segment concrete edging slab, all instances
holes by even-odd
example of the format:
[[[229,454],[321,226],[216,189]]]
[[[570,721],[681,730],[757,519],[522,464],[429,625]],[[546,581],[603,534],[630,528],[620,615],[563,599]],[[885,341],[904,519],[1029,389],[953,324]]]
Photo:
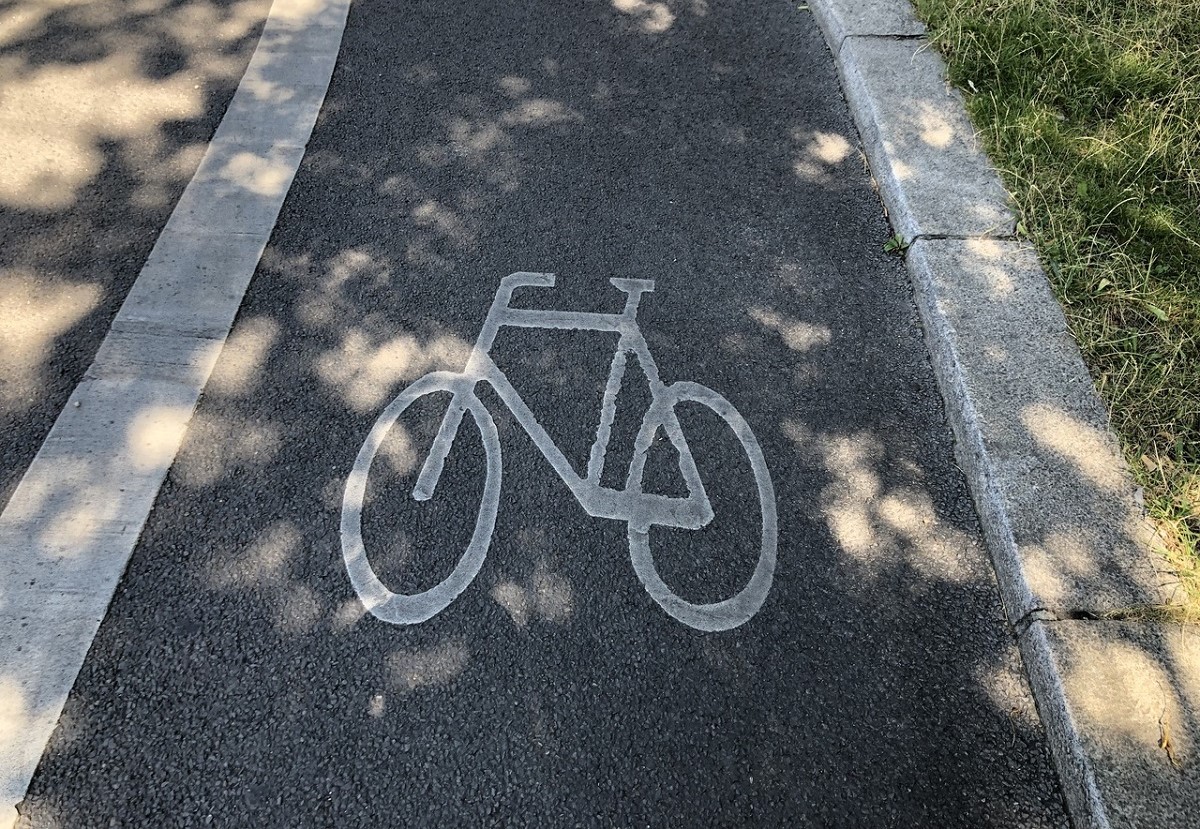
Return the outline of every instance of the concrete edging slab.
[[[1194,710],[1200,699],[1200,635],[1183,634],[1153,621],[1115,623],[1101,619],[1169,601],[1163,562],[1152,550],[1153,537],[1105,412],[1035,252],[1014,237],[1015,222],[1005,191],[977,141],[961,98],[947,83],[943,63],[925,40],[908,0],[812,0],[811,5],[835,59],[844,92],[893,227],[911,244],[907,261],[929,350],[956,440],[956,452],[981,520],[1006,612],[1014,628],[1074,825],[1177,825],[1200,810],[1195,752],[1199,732]]]

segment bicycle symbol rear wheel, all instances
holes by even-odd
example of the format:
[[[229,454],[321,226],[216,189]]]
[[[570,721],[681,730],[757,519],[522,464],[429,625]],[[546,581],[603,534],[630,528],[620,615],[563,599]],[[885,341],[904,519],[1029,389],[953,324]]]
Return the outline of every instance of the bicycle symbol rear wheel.
[[[381,413],[360,450],[348,479],[344,494],[341,519],[342,552],[351,583],[368,611],[383,621],[395,624],[416,624],[426,621],[449,605],[473,580],[479,572],[489,547],[499,504],[502,465],[498,432],[494,421],[478,397],[469,392],[456,397],[476,421],[486,454],[486,473],[481,506],[469,544],[452,572],[434,587],[416,594],[395,593],[382,583],[369,562],[362,536],[362,511],[371,464],[384,440],[400,416],[419,398],[435,392],[455,393],[461,386],[461,376],[448,372],[431,372],[410,385]],[[460,426],[457,437],[463,434]]]
[[[694,628],[705,631],[721,631],[735,628],[749,620],[761,608],[772,585],[777,549],[777,520],[774,490],[760,445],[741,414],[720,394],[696,383],[680,381],[665,389],[666,398],[651,407],[640,429],[626,486],[627,490],[641,492],[647,449],[662,424],[662,417],[654,415],[665,408],[674,409],[681,402],[693,402],[711,409],[732,429],[746,453],[756,482],[762,517],[762,540],[755,568],[748,582],[736,595],[722,601],[704,604],[689,602],[678,595],[664,582],[655,566],[650,549],[649,528],[637,528],[631,521],[628,532],[632,562],[636,573],[650,596],[673,618]]]

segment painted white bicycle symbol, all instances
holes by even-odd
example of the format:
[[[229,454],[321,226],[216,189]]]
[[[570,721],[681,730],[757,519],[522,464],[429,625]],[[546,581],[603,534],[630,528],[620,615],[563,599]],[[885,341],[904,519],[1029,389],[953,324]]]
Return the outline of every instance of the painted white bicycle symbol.
[[[729,630],[746,622],[760,609],[771,587],[776,562],[777,532],[774,490],[760,445],[740,413],[721,394],[686,380],[664,386],[636,318],[641,295],[655,289],[651,280],[613,279],[609,282],[627,295],[623,313],[614,314],[509,308],[512,292],[519,287],[553,287],[554,274],[515,273],[503,278],[463,373],[440,371],[428,373],[404,390],[379,416],[358,454],[345,488],[341,520],[342,551],[351,583],[369,611],[383,621],[398,624],[423,623],[448,606],[478,575],[491,541],[501,492],[501,449],[496,424],[474,390],[479,382],[489,383],[589,516],[626,521],[633,567],[647,592],[671,617],[703,631]],[[412,498],[421,502],[432,497],[465,413],[470,412],[482,437],[487,461],[482,502],[469,545],[451,574],[431,589],[409,595],[394,593],[381,582],[368,561],[361,530],[361,516],[369,471],[381,444],[402,413],[416,400],[433,392],[448,392],[453,396],[413,487]],[[727,422],[748,456],[761,505],[761,548],[751,578],[735,596],[714,603],[692,604],[674,593],[659,576],[649,548],[650,526],[698,529],[710,523],[714,513],[674,408],[684,400],[706,406]],[[501,326],[615,332],[620,338],[612,361],[586,477],[579,476],[488,353]],[[630,353],[638,360],[649,382],[652,401],[639,429],[624,491],[600,485],[616,408],[616,400]],[[642,481],[648,449],[661,428],[674,446],[688,494],[683,498],[643,492]]]

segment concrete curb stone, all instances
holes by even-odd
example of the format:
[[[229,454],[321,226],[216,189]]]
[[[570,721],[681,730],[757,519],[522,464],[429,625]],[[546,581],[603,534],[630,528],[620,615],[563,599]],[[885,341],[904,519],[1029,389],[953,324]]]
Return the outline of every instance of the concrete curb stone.
[[[932,359],[956,439],[956,452],[979,513],[1005,608],[1016,635],[1073,824],[1082,827],[1189,825],[1200,810],[1196,749],[1200,744],[1200,633],[1154,621],[1137,610],[1170,602],[1171,575],[1153,548],[1155,541],[1102,405],[1034,251],[1014,238],[1015,221],[1004,189],[980,147],[958,93],[948,87],[943,64],[923,38],[908,0],[812,0],[813,12],[826,37],[893,228],[911,244],[907,260]],[[1104,621],[1124,614],[1130,621]]]
[[[1088,758],[1087,776],[1078,778],[1091,782],[1099,811],[1112,827],[1180,827],[1194,824],[1200,801],[1200,767],[1196,762],[1200,692],[1200,632],[1192,627],[1121,622],[1064,621],[1034,624],[1021,636],[1020,649],[1030,668],[1059,676],[1066,707],[1054,721],[1068,723],[1079,744],[1079,755]],[[1105,824],[1078,822],[1082,826]]]
[[[986,497],[975,495],[1009,618],[1016,624],[1037,611],[1050,611],[1062,619],[1082,614],[1099,615],[1137,606],[1162,604],[1161,579],[1146,551],[1145,525],[1134,501],[1134,490],[1103,408],[1033,250],[1022,242],[988,239],[919,239],[908,252],[908,264],[943,394],[952,408],[959,464],[975,478]]]
[[[1007,204],[1007,194],[988,164],[957,93],[946,85],[942,61],[922,40],[855,36],[846,38],[836,59],[846,98],[859,128],[893,227],[908,241],[918,237],[971,236],[1013,237],[1016,221]]]
[[[811,4],[812,11],[823,31],[833,53],[837,55],[847,37],[854,36],[874,35],[892,37],[916,37],[926,33],[926,27],[916,16],[910,4],[893,0],[857,0],[850,2],[819,2]]]

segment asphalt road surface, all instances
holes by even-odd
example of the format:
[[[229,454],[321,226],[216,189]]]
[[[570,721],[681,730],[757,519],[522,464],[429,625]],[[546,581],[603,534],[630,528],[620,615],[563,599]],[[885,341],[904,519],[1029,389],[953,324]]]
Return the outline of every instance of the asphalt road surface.
[[[114,0],[49,5],[37,0],[9,0],[0,10],[5,25],[0,38],[0,241],[0,369],[0,506],[7,502],[69,396],[81,379],[196,165],[246,67],[270,4],[267,0],[171,0],[152,9]]]
[[[901,261],[881,250],[888,231],[824,44],[807,10],[781,1],[394,2],[355,0],[323,113],[227,345],[21,809],[33,826],[786,825],[1065,826],[1064,808],[952,446]],[[689,380],[720,393],[754,433],[773,484],[778,541],[773,583],[756,615],[730,631],[705,632],[671,617],[647,592],[632,565],[627,522],[589,516],[494,389],[478,390],[497,427],[503,467],[494,532],[479,574],[448,607],[421,625],[390,625],[365,612],[343,564],[341,522],[344,484],[377,416],[402,389],[432,369],[462,370],[505,274],[554,271],[556,287],[518,289],[516,306],[618,313],[625,300],[609,278],[655,280],[636,317],[664,383]],[[432,499],[413,500],[413,484],[451,396],[421,397],[387,434],[367,482],[361,533],[371,565],[391,591],[415,594],[448,577],[469,542],[485,489],[487,456],[473,417],[463,420]],[[689,603],[717,602],[746,584],[762,550],[764,513],[750,457],[725,419],[691,401],[675,410],[716,518],[701,530],[650,527],[650,553],[664,583]],[[574,470],[585,473],[617,338],[614,333],[502,328],[490,354]],[[645,369],[630,361],[617,401],[602,483],[623,490],[650,395]],[[645,491],[686,495],[678,450],[663,432],[646,448]]]

